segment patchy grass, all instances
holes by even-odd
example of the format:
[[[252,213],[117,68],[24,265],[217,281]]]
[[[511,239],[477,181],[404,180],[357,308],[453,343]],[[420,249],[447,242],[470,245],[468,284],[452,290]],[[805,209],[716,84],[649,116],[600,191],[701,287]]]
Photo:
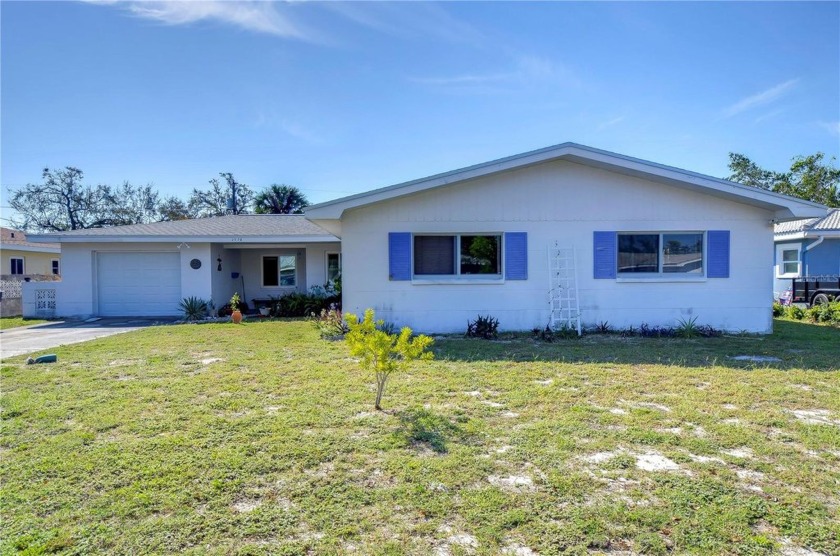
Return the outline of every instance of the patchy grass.
[[[31,319],[25,319],[22,317],[0,317],[0,330],[4,330],[14,328],[34,325],[49,322],[45,320]]]
[[[371,554],[554,554],[628,550],[646,554],[766,554],[803,547],[827,554],[840,554],[840,330],[777,320],[775,335],[684,340],[594,336],[545,344],[524,335],[504,335],[496,342],[443,336],[435,343],[436,361],[416,364],[388,382],[384,412],[373,411],[373,377],[362,374],[342,343],[324,341],[302,320],[158,327],[55,349],[60,363],[27,367],[20,357],[2,362],[2,442],[0,446],[2,553]],[[739,355],[777,357],[778,363],[756,363],[729,359]]]

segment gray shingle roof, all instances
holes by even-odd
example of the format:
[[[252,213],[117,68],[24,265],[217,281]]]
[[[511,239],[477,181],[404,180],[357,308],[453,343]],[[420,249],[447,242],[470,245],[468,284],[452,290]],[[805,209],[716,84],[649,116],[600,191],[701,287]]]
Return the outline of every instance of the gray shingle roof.
[[[62,237],[114,237],[147,236],[151,239],[158,237],[197,237],[202,236],[213,237],[232,236],[257,239],[263,237],[294,236],[321,236],[325,238],[332,237],[330,233],[306,219],[303,215],[229,215],[224,216],[184,220],[68,231],[55,234],[45,234],[39,237],[45,238],[53,236]]]
[[[804,231],[840,231],[840,209],[831,209],[828,215],[824,217],[797,220],[776,224],[774,227],[774,233],[778,235],[796,233]]]

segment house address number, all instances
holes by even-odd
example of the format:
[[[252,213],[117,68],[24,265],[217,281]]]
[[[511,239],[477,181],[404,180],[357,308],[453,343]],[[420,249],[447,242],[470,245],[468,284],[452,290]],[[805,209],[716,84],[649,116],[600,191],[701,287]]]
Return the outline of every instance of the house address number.
[[[230,241],[235,242],[242,242],[243,240],[243,238],[241,237],[234,237],[230,239],[232,240]]]

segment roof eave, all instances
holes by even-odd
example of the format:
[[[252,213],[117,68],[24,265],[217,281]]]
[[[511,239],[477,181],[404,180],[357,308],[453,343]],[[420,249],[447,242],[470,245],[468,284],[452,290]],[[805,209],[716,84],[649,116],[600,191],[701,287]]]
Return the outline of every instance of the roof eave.
[[[56,247],[47,245],[39,246],[41,245],[32,246],[34,245],[20,245],[11,243],[2,244],[2,251],[17,251],[39,253],[60,254],[60,246]],[[51,241],[48,243],[55,243],[55,241]]]
[[[168,242],[217,243],[232,243],[236,242],[251,243],[327,243],[340,241],[336,237],[329,235],[290,235],[268,236],[239,236],[235,238],[229,235],[221,236],[181,236],[173,235],[167,236],[145,235],[77,235],[54,236],[30,236],[30,238],[36,238],[41,241],[48,237],[50,242],[69,243],[164,243]]]
[[[304,213],[309,220],[341,220],[344,211],[392,199],[505,171],[522,168],[547,161],[563,159],[632,176],[666,183],[680,187],[701,190],[706,193],[763,208],[772,211],[776,220],[783,221],[826,215],[826,206],[725,180],[573,143],[565,143],[558,145],[476,165],[322,203],[308,207]]]

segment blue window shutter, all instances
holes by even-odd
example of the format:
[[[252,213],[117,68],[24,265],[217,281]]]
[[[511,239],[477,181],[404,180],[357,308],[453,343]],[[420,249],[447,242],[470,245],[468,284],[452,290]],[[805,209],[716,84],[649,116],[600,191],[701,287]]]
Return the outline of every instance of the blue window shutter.
[[[389,279],[393,281],[406,281],[411,279],[411,233],[407,232],[391,232],[389,235]]]
[[[726,230],[709,230],[707,233],[707,249],[708,253],[707,278],[729,278],[730,272],[730,231]]]
[[[616,279],[616,240],[617,236],[616,232],[610,231],[594,231],[594,251],[593,255],[594,263],[594,279]]]
[[[527,232],[505,232],[504,237],[505,269],[505,280],[528,280]]]

